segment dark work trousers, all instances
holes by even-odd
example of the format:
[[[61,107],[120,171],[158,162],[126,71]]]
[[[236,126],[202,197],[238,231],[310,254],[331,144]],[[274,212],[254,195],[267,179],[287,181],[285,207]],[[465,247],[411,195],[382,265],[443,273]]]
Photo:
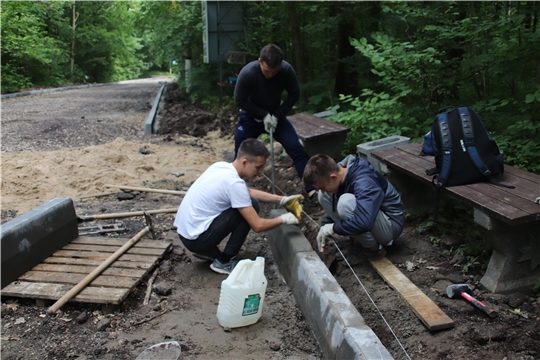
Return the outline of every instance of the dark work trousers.
[[[299,177],[302,179],[304,170],[308,160],[308,158],[294,128],[290,122],[286,117],[279,118],[279,121],[273,135],[274,139],[280,142],[283,146],[288,155],[292,158],[295,167]],[[244,140],[250,138],[258,138],[265,130],[263,121],[259,122],[241,111],[235,136],[235,159],[240,145]]]
[[[207,230],[199,235],[198,239],[192,240],[186,239],[179,235],[180,239],[184,245],[189,251],[210,256],[217,259],[221,253],[217,246],[227,235],[231,234],[223,252],[228,255],[234,256],[238,254],[251,228],[250,226],[237,209],[233,208],[229,208],[218,216],[213,221]],[[260,205],[257,199],[251,197],[252,205],[257,213],[259,213]]]

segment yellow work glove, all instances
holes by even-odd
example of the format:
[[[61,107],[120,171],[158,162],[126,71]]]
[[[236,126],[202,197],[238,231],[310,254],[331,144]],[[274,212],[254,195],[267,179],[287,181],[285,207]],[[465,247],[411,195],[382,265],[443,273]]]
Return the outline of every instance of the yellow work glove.
[[[295,215],[298,220],[301,220],[302,208],[301,202],[299,201],[304,199],[303,195],[298,194],[296,195],[284,196],[280,201],[280,206],[284,206],[290,212]]]

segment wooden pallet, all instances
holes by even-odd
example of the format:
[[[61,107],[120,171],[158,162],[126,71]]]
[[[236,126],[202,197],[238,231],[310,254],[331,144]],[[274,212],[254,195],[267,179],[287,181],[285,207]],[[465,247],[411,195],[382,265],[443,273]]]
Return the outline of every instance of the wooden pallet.
[[[98,266],[130,239],[113,239],[105,237],[92,237],[80,236],[56,252],[39,264],[2,289],[1,295],[6,296],[50,300],[58,300],[81,280]],[[158,261],[171,247],[170,242],[155,240],[140,240],[106,269],[70,301],[78,302],[119,305],[139,283],[150,270],[157,265]]]

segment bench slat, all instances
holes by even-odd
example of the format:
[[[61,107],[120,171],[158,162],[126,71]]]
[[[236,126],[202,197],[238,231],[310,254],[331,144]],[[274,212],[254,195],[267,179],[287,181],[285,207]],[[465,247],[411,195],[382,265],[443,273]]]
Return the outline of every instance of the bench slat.
[[[350,129],[344,126],[313,115],[306,112],[300,113],[287,117],[294,127],[300,139],[304,141],[312,139],[330,136],[337,133],[347,133]]]
[[[503,183],[516,186],[516,189],[510,189],[494,185],[488,182],[443,188],[443,191],[448,191],[466,202],[492,216],[512,225],[523,223],[540,219],[540,206],[534,202],[540,188],[540,176],[528,173],[510,166],[505,165],[505,174],[499,179]],[[384,162],[389,166],[405,173],[427,184],[431,184],[432,177],[425,174],[425,170],[434,167],[434,156],[419,156],[421,145],[417,143],[404,145],[372,153],[373,157]]]

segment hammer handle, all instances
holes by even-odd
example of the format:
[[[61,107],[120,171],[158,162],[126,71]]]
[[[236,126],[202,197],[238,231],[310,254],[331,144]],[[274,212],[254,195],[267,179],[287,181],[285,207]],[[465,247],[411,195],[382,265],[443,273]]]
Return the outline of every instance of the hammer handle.
[[[481,310],[489,316],[493,318],[497,316],[497,312],[491,309],[484,304],[465,292],[461,292],[461,296],[470,302],[476,307]]]

